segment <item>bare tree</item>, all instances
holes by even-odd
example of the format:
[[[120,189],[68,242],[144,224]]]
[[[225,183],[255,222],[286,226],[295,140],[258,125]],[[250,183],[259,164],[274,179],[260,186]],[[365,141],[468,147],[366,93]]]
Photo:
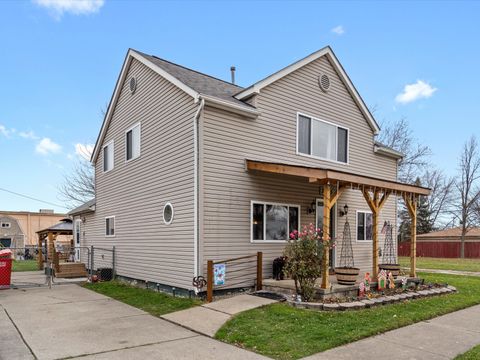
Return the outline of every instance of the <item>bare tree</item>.
[[[413,132],[404,116],[400,120],[391,122],[384,122],[382,125],[382,131],[378,137],[379,142],[404,154],[404,158],[398,163],[398,180],[407,183],[414,183],[418,176],[423,173],[429,164],[429,156],[431,155],[431,151],[429,147],[419,143],[413,135]]]
[[[461,228],[461,249],[460,254],[461,258],[465,258],[465,239],[468,231],[476,222],[476,209],[480,200],[480,190],[479,186],[480,174],[480,156],[478,143],[476,138],[473,136],[464,144],[459,161],[459,174],[454,183],[458,197],[453,210],[453,216],[459,220]]]
[[[94,167],[87,161],[83,159],[78,159],[69,173],[65,174],[63,183],[58,189],[61,199],[67,203],[72,207],[78,206],[95,197]]]
[[[421,179],[421,183],[432,190],[427,200],[429,219],[434,229],[443,229],[451,225],[451,206],[453,202],[454,194],[454,179],[446,177],[442,170],[435,169],[431,170],[427,168]]]

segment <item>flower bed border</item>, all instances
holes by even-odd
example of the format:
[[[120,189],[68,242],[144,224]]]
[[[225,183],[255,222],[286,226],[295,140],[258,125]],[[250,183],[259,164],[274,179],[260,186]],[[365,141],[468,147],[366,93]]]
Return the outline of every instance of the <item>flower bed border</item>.
[[[335,311],[356,310],[394,303],[402,301],[444,295],[454,293],[457,291],[455,287],[449,285],[445,287],[408,292],[400,294],[384,296],[376,298],[359,300],[351,302],[335,303],[298,302],[288,299],[286,302],[291,306],[296,308],[323,311]]]

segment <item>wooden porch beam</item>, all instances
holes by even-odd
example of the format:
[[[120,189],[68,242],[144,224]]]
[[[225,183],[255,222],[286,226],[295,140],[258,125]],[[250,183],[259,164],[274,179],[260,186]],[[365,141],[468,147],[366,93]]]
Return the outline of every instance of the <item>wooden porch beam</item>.
[[[416,277],[416,240],[417,236],[416,232],[417,224],[417,196],[409,196],[409,194],[403,194],[403,198],[405,202],[409,212],[411,219],[411,224],[410,259],[410,277]]]
[[[325,240],[329,239],[330,233],[330,219],[331,199],[331,195],[330,184],[324,184],[323,187],[323,239]],[[327,289],[330,287],[329,278],[329,250],[328,246],[323,248],[322,269],[322,274],[321,289]]]

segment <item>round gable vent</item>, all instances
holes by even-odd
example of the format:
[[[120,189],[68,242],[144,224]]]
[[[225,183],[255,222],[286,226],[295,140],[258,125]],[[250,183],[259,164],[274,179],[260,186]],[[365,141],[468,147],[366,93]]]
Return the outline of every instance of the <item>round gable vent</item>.
[[[132,77],[129,82],[129,88],[131,93],[133,94],[135,91],[137,86],[137,82],[135,77]]]
[[[320,74],[319,79],[318,77],[319,87],[320,87],[322,91],[326,92],[329,90],[330,86],[330,80],[327,74]]]

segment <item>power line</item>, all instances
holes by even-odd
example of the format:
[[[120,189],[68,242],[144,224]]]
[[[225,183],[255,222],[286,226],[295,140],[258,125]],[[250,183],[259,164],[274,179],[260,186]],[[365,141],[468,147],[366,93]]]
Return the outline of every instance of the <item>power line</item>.
[[[25,198],[36,201],[46,204],[54,206],[59,207],[66,209],[70,209],[69,208],[61,205],[46,201],[36,198],[23,194],[19,193],[9,190],[2,188],[0,188],[0,190],[11,194]]]

